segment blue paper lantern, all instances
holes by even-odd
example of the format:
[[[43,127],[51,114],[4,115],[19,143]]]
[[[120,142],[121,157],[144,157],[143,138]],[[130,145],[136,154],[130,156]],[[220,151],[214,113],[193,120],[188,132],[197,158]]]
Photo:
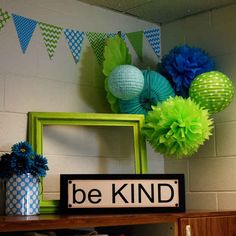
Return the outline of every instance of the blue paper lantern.
[[[152,106],[156,105],[163,102],[164,101],[170,97],[176,96],[174,90],[168,80],[158,72],[149,70],[145,70],[143,71],[144,79],[144,87],[142,91],[139,95],[139,96],[133,99],[127,101],[125,100],[119,100],[119,104],[120,110],[121,113],[134,114],[142,114],[146,115],[148,112],[152,110]]]
[[[111,73],[108,78],[108,88],[111,93],[116,97],[123,100],[129,100],[134,98],[138,96],[141,92],[143,88],[144,84],[144,79],[142,71],[137,68],[137,67],[130,65],[121,65],[117,67],[111,72]]]

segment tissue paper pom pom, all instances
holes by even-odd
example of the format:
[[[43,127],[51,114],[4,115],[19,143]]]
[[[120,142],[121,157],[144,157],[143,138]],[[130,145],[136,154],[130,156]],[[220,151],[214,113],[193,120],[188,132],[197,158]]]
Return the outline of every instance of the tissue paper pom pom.
[[[153,111],[148,112],[145,123],[143,127],[142,132],[146,139],[156,151],[161,153],[168,157],[173,157],[179,159],[190,156],[198,150],[199,146],[203,144],[206,139],[208,139],[211,134],[212,126],[212,121],[209,117],[208,111],[201,108],[189,98],[185,99],[181,97],[172,97],[162,103],[158,106],[153,107]]]
[[[162,60],[162,65],[164,72],[171,78],[175,90],[177,95],[180,95],[184,97],[188,97],[188,90],[192,81],[196,76],[205,72],[212,71],[214,68],[214,63],[212,59],[201,49],[196,47],[190,47],[186,45],[176,47],[170,51],[168,55],[164,56]]]

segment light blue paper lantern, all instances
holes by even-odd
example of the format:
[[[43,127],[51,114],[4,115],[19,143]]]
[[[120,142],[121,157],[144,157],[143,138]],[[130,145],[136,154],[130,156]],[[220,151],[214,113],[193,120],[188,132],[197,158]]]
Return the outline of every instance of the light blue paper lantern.
[[[109,90],[114,96],[123,100],[128,100],[132,99],[136,97],[141,93],[144,86],[144,77],[142,71],[137,68],[137,67],[130,65],[121,65],[117,67],[111,72],[111,73],[108,79],[108,86]]]

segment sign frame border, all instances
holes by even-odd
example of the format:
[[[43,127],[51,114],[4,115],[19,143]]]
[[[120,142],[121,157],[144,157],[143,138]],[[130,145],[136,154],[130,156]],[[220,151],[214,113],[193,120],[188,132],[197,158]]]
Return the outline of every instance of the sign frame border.
[[[61,213],[78,214],[98,214],[111,213],[109,214],[118,213],[172,213],[185,212],[185,187],[184,174],[60,174],[60,209]],[[107,207],[89,208],[68,208],[68,180],[84,180],[132,180],[156,179],[167,180],[174,179],[178,179],[179,191],[179,205],[176,207],[130,207],[118,208],[114,207],[114,208],[110,207],[106,208]]]

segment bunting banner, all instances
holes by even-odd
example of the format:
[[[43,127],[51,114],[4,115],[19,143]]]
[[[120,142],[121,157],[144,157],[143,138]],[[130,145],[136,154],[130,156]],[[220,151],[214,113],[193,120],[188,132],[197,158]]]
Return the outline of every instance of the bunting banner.
[[[93,49],[96,56],[99,64],[102,65],[104,59],[104,55],[103,55],[105,44],[105,39],[109,36],[105,33],[89,32],[87,32],[86,35],[89,41],[92,48]]]
[[[0,32],[1,30],[5,25],[7,21],[11,18],[10,13],[9,15],[7,11],[4,12],[0,7]]]
[[[39,26],[41,30],[43,37],[46,48],[48,52],[49,58],[52,59],[54,55],[55,50],[57,46],[61,33],[63,29],[64,28],[52,25],[45,23],[39,22]]]
[[[140,31],[136,32],[126,33],[126,35],[130,42],[137,54],[140,60],[142,61],[143,53],[143,31]]]
[[[68,45],[70,49],[72,54],[76,64],[78,62],[80,58],[80,54],[82,49],[82,46],[84,38],[84,32],[77,31],[72,29],[65,29],[64,32],[66,38],[68,42]]]
[[[21,47],[23,53],[25,53],[32,36],[35,30],[37,23],[36,21],[25,17],[13,14],[12,13],[12,17],[14,22],[18,37]]]
[[[65,29],[61,27],[42,22],[12,13],[10,14],[6,11],[0,8],[0,31],[5,25],[8,20],[12,18],[14,23],[21,49],[24,54],[26,53],[28,46],[36,29],[38,24],[50,59],[54,58],[55,51],[62,32],[63,31],[69,48],[76,64],[79,62],[81,55],[84,40],[85,36],[87,37],[91,47],[93,50],[99,64],[102,64],[104,59],[104,54],[105,42],[107,38],[112,38],[116,36],[114,35],[120,34],[120,36],[124,41],[127,38],[137,54],[140,60],[142,60],[143,54],[143,34],[147,40],[146,40],[150,45],[158,57],[162,56],[161,55],[161,40],[160,36],[161,34],[160,27],[149,29],[142,31],[132,32],[126,33],[118,31],[120,33],[110,32],[106,33],[94,32],[83,32],[78,30],[66,28]]]
[[[161,28],[156,28],[152,29],[149,29],[144,31],[144,34],[151,46],[156,54],[156,55],[160,57],[161,55],[161,46],[160,48],[161,41],[160,34],[161,36],[160,29]]]

